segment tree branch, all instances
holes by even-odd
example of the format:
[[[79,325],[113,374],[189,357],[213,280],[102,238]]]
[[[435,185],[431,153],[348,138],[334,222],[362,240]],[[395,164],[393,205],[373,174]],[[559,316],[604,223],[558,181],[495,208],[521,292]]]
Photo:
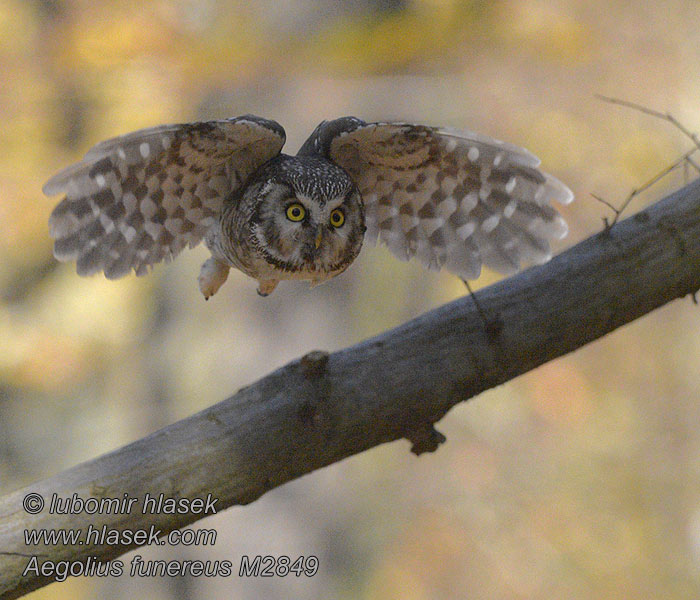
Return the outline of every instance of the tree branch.
[[[267,491],[297,477],[383,443],[407,437],[416,453],[434,450],[445,438],[432,427],[452,406],[582,346],[678,297],[696,293],[700,287],[700,179],[607,231],[592,236],[546,264],[500,282],[477,293],[487,324],[468,296],[431,311],[392,330],[332,355],[315,351],[270,374],[226,400],[118,450],[75,467],[0,499],[0,599],[16,598],[51,581],[51,576],[22,575],[32,554],[51,561],[109,560],[125,552],[134,545],[104,546],[87,545],[25,546],[23,530],[43,528],[85,528],[146,529],[152,525],[164,534],[198,520],[203,515],[142,514],[140,509],[146,494],[185,498],[218,497],[217,510],[254,501]],[[35,516],[23,511],[22,500],[30,492],[40,493],[49,503],[51,496],[92,498],[139,498],[130,514],[50,514],[47,508]]]

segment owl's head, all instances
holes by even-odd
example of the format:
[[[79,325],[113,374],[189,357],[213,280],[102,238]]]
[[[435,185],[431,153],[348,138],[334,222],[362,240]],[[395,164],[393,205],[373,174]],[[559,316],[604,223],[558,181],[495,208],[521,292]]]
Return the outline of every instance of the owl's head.
[[[276,270],[281,270],[294,277],[320,280],[339,273],[349,266],[361,249],[365,228],[362,201],[358,189],[344,170],[324,159],[304,156],[298,157],[281,155],[268,163],[259,173],[257,185],[251,186],[251,192],[255,194],[254,207],[248,223],[250,243],[258,254]]]

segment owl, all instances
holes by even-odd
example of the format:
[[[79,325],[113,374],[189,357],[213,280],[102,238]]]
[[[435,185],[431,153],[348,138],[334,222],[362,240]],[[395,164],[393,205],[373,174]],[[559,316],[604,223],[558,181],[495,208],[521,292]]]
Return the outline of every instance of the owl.
[[[400,260],[415,258],[430,270],[445,269],[466,280],[478,277],[483,265],[509,275],[524,265],[542,263],[551,257],[549,242],[566,236],[567,224],[552,206],[553,201],[565,204],[574,199],[570,190],[557,179],[537,169],[540,160],[524,149],[481,135],[409,123],[367,122],[350,116],[320,123],[295,156],[281,153],[286,134],[278,122],[249,115],[229,119],[153,127],[101,142],[88,151],[82,160],[53,176],[42,188],[47,195],[66,194],[50,215],[49,225],[57,260],[77,260],[77,274],[85,276],[101,271],[111,280],[133,272],[143,276],[158,262],[171,260],[186,246],[192,248],[203,240],[211,254],[201,267],[198,286],[206,299],[216,293],[233,267],[258,281],[258,294],[268,296],[282,280],[306,280],[316,285],[343,272],[355,260],[365,240],[373,244],[379,239]]]

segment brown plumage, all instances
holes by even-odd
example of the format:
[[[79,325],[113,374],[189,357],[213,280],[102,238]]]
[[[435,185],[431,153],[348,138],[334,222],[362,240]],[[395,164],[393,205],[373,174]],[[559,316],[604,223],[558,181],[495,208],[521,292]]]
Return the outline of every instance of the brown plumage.
[[[378,238],[401,260],[417,257],[428,269],[444,268],[465,279],[478,277],[483,264],[508,274],[524,265],[545,262],[550,256],[549,242],[567,234],[566,224],[551,204],[571,202],[573,195],[561,182],[537,169],[539,161],[527,151],[481,135],[401,123],[366,123],[351,116],[320,124],[294,157],[280,154],[286,135],[278,123],[250,115],[226,120],[154,127],[102,142],[90,150],[82,161],[58,173],[44,185],[45,194],[66,194],[50,216],[50,232],[55,241],[54,253],[60,261],[76,260],[80,276],[103,271],[108,278],[118,278],[132,271],[141,276],[155,263],[173,258],[184,248],[204,240],[213,255],[202,267],[199,286],[206,298],[216,292],[232,266],[259,280],[259,292],[267,296],[281,279],[302,279],[317,283],[341,273],[357,256],[364,237],[374,243]]]

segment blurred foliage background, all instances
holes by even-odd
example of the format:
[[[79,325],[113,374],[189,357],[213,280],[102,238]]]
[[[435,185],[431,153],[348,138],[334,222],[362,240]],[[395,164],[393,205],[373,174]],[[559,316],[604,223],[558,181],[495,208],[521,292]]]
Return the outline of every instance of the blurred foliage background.
[[[672,113],[693,131],[700,129],[700,3],[696,0],[671,0],[661,3],[615,0],[355,0],[351,2],[274,0],[217,2],[202,0],[0,0],[0,232],[0,493],[5,493],[122,445],[210,405],[307,350],[343,348],[465,293],[457,279],[396,261],[383,249],[365,251],[346,274],[312,291],[305,284],[283,283],[269,299],[258,298],[254,282],[235,272],[211,302],[203,302],[195,282],[206,250],[192,250],[145,278],[78,278],[72,265],[58,265],[52,257],[46,219],[57,199],[43,198],[40,185],[56,170],[75,160],[99,140],[144,126],[253,113],[280,121],[288,132],[287,151],[294,153],[319,120],[350,114],[369,120],[398,119],[477,130],[528,148],[543,158],[543,166],[571,186],[578,200],[563,210],[572,231],[559,250],[599,230],[606,210],[589,193],[617,202],[689,148],[686,140],[665,122],[594,99],[595,92],[620,97]],[[139,549],[144,558],[230,559],[237,566],[243,554],[318,555],[321,567],[315,578],[232,579],[76,579],[38,591],[31,598],[326,598],[401,599],[498,598],[697,598],[700,593],[700,318],[697,307],[684,298],[593,344],[456,408],[438,425],[449,440],[437,453],[415,459],[405,441],[375,449],[272,491],[250,506],[230,509],[195,525],[219,530],[216,547]],[[684,182],[680,172],[664,180],[632,205],[632,211]],[[493,282],[498,276],[485,271],[476,287]]]

